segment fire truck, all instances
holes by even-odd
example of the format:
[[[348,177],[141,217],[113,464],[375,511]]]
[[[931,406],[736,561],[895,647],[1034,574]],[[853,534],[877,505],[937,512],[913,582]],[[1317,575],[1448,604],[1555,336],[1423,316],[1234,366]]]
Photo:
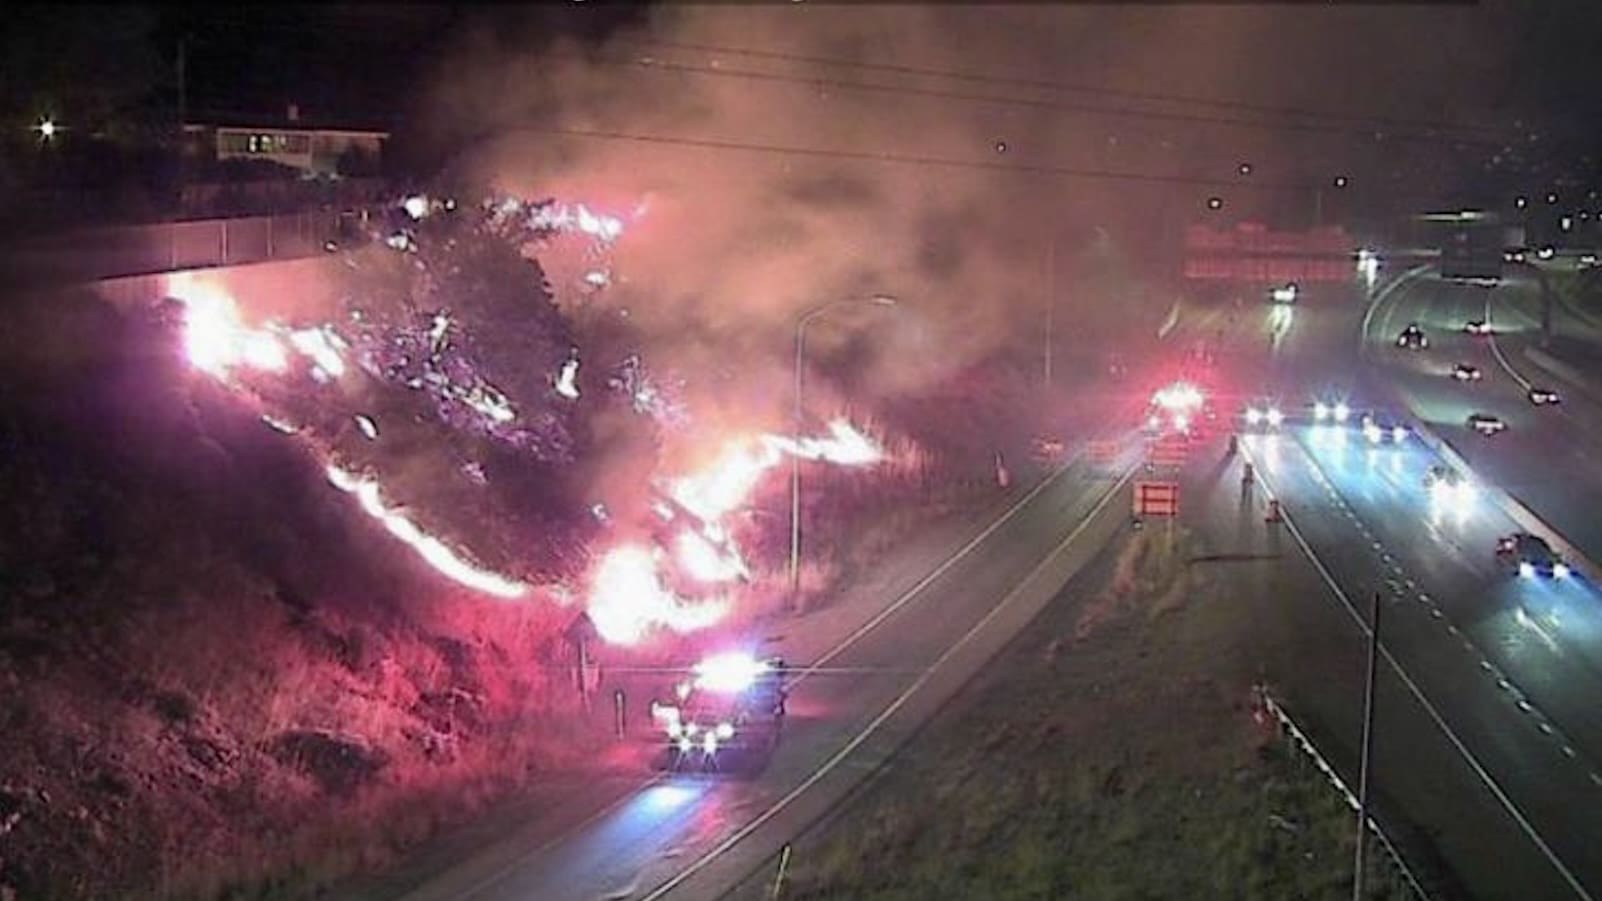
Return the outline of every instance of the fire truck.
[[[656,765],[675,771],[729,772],[762,767],[778,745],[785,715],[787,692],[783,683],[785,668],[782,658],[756,659],[747,654],[735,652],[709,656],[693,667],[691,677],[675,683],[668,699],[653,701],[649,709],[657,741],[662,742]]]

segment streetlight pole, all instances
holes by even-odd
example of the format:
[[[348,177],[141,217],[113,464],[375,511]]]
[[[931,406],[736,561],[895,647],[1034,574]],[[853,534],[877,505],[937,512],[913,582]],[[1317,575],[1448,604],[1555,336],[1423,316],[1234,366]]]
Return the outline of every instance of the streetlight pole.
[[[1047,245],[1046,266],[1046,291],[1044,377],[1045,388],[1049,391],[1052,385],[1054,312],[1056,304],[1055,287],[1055,264],[1056,234],[1054,229]]]
[[[1353,901],[1362,901],[1365,886],[1368,809],[1369,801],[1371,761],[1373,746],[1374,698],[1380,643],[1381,598],[1379,592],[1374,592],[1369,625],[1370,639],[1365,685],[1357,821],[1353,890]]]
[[[881,293],[869,297],[840,299],[817,306],[803,314],[797,321],[795,345],[792,436],[794,444],[793,451],[798,451],[802,438],[803,404],[804,341],[807,326],[815,319],[839,307],[851,305],[870,305],[892,307],[898,303],[896,298]],[[797,603],[800,593],[801,508],[800,497],[801,461],[798,453],[791,452],[791,531],[789,572],[791,603]]]

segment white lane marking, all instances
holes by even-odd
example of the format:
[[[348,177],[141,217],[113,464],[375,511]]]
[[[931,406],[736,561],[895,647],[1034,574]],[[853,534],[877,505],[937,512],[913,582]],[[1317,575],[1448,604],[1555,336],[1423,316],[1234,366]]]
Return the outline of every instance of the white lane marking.
[[[1380,655],[1487,788],[1578,897],[1591,901],[1595,899],[1562,861],[1500,785],[1477,759],[1387,647],[1380,645]],[[1369,625],[1322,561],[1314,552],[1282,504],[1282,521],[1302,551],[1366,638],[1371,635]],[[1258,467],[1263,488],[1271,494],[1275,494],[1264,472]]]
[[[1487,338],[1490,348],[1494,357],[1505,372],[1527,392],[1532,389],[1532,384],[1515,370],[1503,354],[1496,339],[1496,333],[1493,326]],[[1492,324],[1492,300],[1495,290],[1486,293],[1485,304],[1485,322],[1489,328]]]
[[[1003,513],[982,532],[899,597],[895,602],[838,644],[791,681],[792,686],[816,671],[906,603],[936,578],[983,541],[1083,457],[1083,449]],[[474,885],[456,897],[465,899],[500,881],[513,870],[554,845],[613,812],[646,789],[666,778],[666,773],[652,776],[628,791],[617,800],[583,820],[578,825],[543,843]]]
[[[624,792],[614,801],[586,817],[574,826],[546,840],[527,852],[519,855],[513,860],[454,896],[459,901],[472,898],[480,892],[501,881],[513,871],[526,864],[528,860],[539,855],[567,838],[609,815],[636,798],[641,791],[664,780],[668,774],[663,773],[654,775]]]
[[[812,675],[911,601],[926,588],[1012,518],[1050,485],[1058,480],[1085,455],[1083,449],[1054,473],[1045,479],[966,544],[908,589],[898,598],[795,676],[788,684],[793,687]]]
[[[920,690],[945,663],[1013,602],[1022,590],[1085,530],[1134,475],[1132,471],[1125,473],[1103,496],[1073,530],[1051,551],[994,607],[936,659],[915,681],[902,692],[856,735],[798,785],[737,831],[686,868],[645,896],[641,901],[654,901],[663,897],[764,825],[838,766]]]
[[[1412,269],[1405,271],[1382,289],[1368,306],[1361,324],[1359,343],[1360,343],[1359,354],[1364,355],[1367,351],[1370,323],[1372,318],[1381,305],[1405,282],[1409,279],[1420,275],[1428,270],[1430,264],[1420,264]]]

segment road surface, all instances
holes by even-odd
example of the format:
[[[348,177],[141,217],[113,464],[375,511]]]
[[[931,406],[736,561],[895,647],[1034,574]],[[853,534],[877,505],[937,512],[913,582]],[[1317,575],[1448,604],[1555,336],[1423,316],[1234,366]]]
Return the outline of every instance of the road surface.
[[[729,889],[875,767],[1012,635],[1127,520],[1121,474],[1080,459],[1040,485],[904,591],[881,597],[853,621],[845,617],[780,637],[771,649],[802,670],[792,688],[785,739],[767,770],[752,779],[673,775],[597,787],[614,795],[613,803],[545,840],[529,839],[511,852],[476,855],[397,890],[393,884],[364,896],[415,899],[498,899],[711,898]]]

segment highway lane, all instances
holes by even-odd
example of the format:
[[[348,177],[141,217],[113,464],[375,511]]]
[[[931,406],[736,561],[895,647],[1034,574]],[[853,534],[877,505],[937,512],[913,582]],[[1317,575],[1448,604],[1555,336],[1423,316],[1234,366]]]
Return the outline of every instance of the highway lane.
[[[1512,333],[1497,338],[1502,354],[1524,380],[1539,381],[1536,369],[1521,354],[1519,331],[1529,329],[1528,297],[1534,286],[1518,278],[1495,290],[1420,278],[1397,290],[1374,319],[1365,342],[1368,360],[1379,368],[1376,374],[1397,391],[1406,405],[1465,457],[1484,480],[1495,483],[1527,505],[1593,559],[1602,559],[1602,518],[1592,514],[1592,500],[1602,498],[1602,468],[1593,463],[1602,450],[1602,418],[1592,418],[1599,411],[1571,391],[1565,393],[1565,403],[1558,408],[1538,408],[1528,402],[1523,384],[1506,373],[1487,339],[1461,333],[1463,322],[1483,318],[1489,300],[1495,325]],[[1422,352],[1400,351],[1393,342],[1401,327],[1412,320],[1420,323],[1431,337],[1432,347]],[[1479,411],[1496,414],[1510,425],[1507,432],[1486,440],[1465,427],[1466,416]],[[1460,361],[1479,366],[1485,377],[1480,383],[1460,384],[1447,377],[1451,366]]]
[[[1184,510],[1180,522],[1193,531],[1206,555],[1192,565],[1226,570],[1228,593],[1205,602],[1220,605],[1228,619],[1217,626],[1217,653],[1238,661],[1248,678],[1265,678],[1350,786],[1356,784],[1360,739],[1365,638],[1346,604],[1353,603],[1366,614],[1367,586],[1341,577],[1347,597],[1337,595],[1284,527],[1265,523],[1265,495],[1260,485],[1243,492],[1240,481],[1241,458],[1226,458],[1219,439],[1201,450],[1183,477]],[[1390,670],[1381,669],[1378,692],[1373,787],[1380,822],[1410,861],[1423,869],[1436,898],[1571,898],[1571,890],[1417,700]],[[1485,706],[1493,713],[1492,726],[1521,726],[1491,695],[1496,693],[1446,647],[1416,648],[1400,639],[1409,628],[1394,605],[1387,605],[1387,642],[1410,672],[1425,668],[1447,684],[1443,692],[1459,706]],[[1332,514],[1286,492],[1287,509],[1299,524]],[[1367,574],[1366,557],[1359,555],[1342,568]],[[1442,884],[1427,875],[1445,869],[1457,878]],[[1329,568],[1343,565],[1343,560],[1326,555],[1323,561]],[[1464,715],[1454,707],[1447,712],[1454,723]],[[1434,654],[1447,654],[1444,664],[1433,659]]]
[[[912,591],[886,616],[828,658],[828,667],[806,677],[793,689],[786,738],[769,767],[755,780],[675,775],[654,780],[555,840],[488,868],[471,861],[436,875],[399,896],[412,899],[575,898],[655,897],[654,890],[691,869],[709,870],[701,861],[710,850],[729,860],[745,854],[753,864],[772,849],[721,847],[776,806],[801,808],[792,792],[810,791],[813,777],[828,763],[831,789],[862,776],[888,749],[889,732],[877,727],[879,715],[893,704],[902,707],[907,690],[980,622],[1044,560],[1060,551],[1065,537],[1106,499],[1118,480],[1080,460],[1045,484],[971,548]],[[794,652],[817,642],[817,633],[781,636],[771,649],[800,666],[820,656]],[[1107,537],[1105,515],[1077,543],[1091,548]],[[696,883],[694,897],[710,897],[705,883]],[[848,745],[857,753],[834,759]],[[732,873],[728,885],[746,874]],[[1022,623],[997,623],[1015,629]]]
[[[1319,434],[1312,427],[1251,439],[1245,445],[1315,551],[1350,597],[1367,598],[1380,591],[1389,611],[1385,643],[1494,782],[1531,825],[1531,833],[1549,845],[1555,858],[1592,891],[1602,891],[1602,861],[1591,850],[1602,845],[1602,820],[1590,812],[1602,798],[1602,779],[1595,764],[1602,752],[1602,722],[1593,711],[1598,672],[1568,644],[1559,645],[1521,620],[1520,610],[1549,611],[1553,595],[1568,591],[1577,605],[1598,603],[1596,589],[1580,583],[1558,586],[1524,584],[1485,564],[1490,548],[1474,551],[1476,532],[1491,534],[1510,523],[1494,521],[1501,511],[1475,509],[1460,519],[1452,512],[1433,510],[1417,479],[1437,459],[1414,440],[1371,452],[1349,428]]]
[[[1421,482],[1426,468],[1439,461],[1417,440],[1371,452],[1352,428],[1322,430],[1294,424],[1277,437],[1247,437],[1242,448],[1257,461],[1334,580],[1353,599],[1384,592],[1391,615],[1386,645],[1440,712],[1442,721],[1485,774],[1485,791],[1504,792],[1503,818],[1517,827],[1525,854],[1537,854],[1561,881],[1566,869],[1583,891],[1602,886],[1602,871],[1591,850],[1602,837],[1602,819],[1591,816],[1587,799],[1602,800],[1602,781],[1594,762],[1602,757],[1602,722],[1590,701],[1602,674],[1602,657],[1597,654],[1602,599],[1592,587],[1577,582],[1560,586],[1522,584],[1498,571],[1491,552],[1496,537],[1517,528],[1500,510],[1485,502],[1463,514],[1433,505]],[[1228,383],[1236,397],[1272,395],[1295,417],[1316,396],[1345,395],[1355,407],[1385,407],[1387,367],[1354,367],[1351,342],[1363,307],[1354,305],[1301,308],[1279,346],[1293,349],[1287,355],[1269,346],[1255,359],[1235,359]],[[1261,346],[1259,328],[1237,338],[1242,347]],[[1416,808],[1433,829],[1442,823],[1428,818],[1428,803]],[[1443,374],[1429,380],[1455,387]]]

